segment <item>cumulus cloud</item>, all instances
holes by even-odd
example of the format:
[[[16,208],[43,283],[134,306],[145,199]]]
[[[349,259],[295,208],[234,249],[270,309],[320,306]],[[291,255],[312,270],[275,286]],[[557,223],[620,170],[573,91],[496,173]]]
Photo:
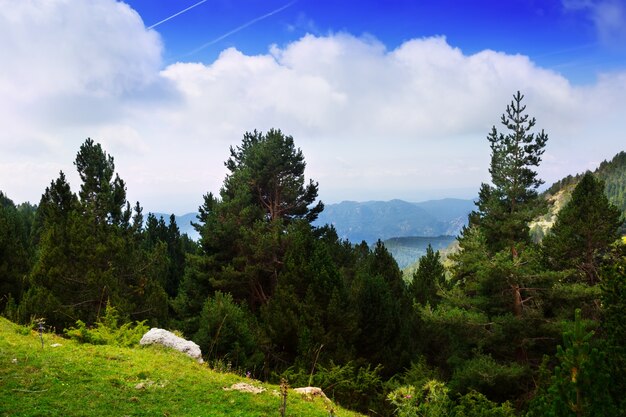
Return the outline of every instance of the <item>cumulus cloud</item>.
[[[292,135],[303,150],[308,164],[307,174],[319,182],[322,197],[329,201],[401,198],[413,200],[437,196],[458,196],[459,189],[477,190],[479,183],[488,179],[489,150],[485,137],[518,89],[526,95],[528,108],[551,137],[542,174],[549,181],[588,167],[622,149],[624,127],[626,74],[603,75],[594,86],[576,87],[556,71],[539,67],[526,56],[486,50],[470,55],[448,43],[445,37],[414,38],[391,50],[374,37],[356,37],[345,32],[321,36],[307,35],[285,45],[268,46],[268,53],[252,56],[232,48],[224,50],[213,63],[181,62],[162,68],[162,44],[157,31],[146,28],[138,15],[125,4],[107,0],[84,2],[30,0],[0,9],[0,58],[4,64],[0,69],[0,180],[0,188],[16,201],[35,200],[60,169],[72,173],[72,162],[80,144],[88,136],[101,142],[115,158],[118,171],[127,182],[130,200],[139,200],[150,210],[183,212],[196,209],[206,191],[218,191],[225,174],[224,164],[229,146],[238,144],[245,130],[279,128]],[[79,180],[69,176],[76,188]]]

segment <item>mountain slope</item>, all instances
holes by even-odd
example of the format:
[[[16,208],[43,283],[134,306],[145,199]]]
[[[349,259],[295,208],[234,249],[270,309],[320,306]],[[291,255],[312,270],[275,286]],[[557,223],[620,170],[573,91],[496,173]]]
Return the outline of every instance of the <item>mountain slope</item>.
[[[622,213],[623,218],[626,220],[626,152],[622,151],[614,156],[610,161],[604,160],[593,173],[598,178],[605,182],[605,192],[610,202],[618,208]],[[531,232],[535,240],[539,240],[552,226],[560,209],[570,200],[572,192],[582,177],[584,173],[581,173],[574,176],[570,175],[556,182],[547,190],[543,194],[549,203],[549,209],[548,213],[535,221],[531,225]],[[626,231],[626,227],[623,226],[621,230]]]
[[[274,394],[278,387],[230,374],[216,372],[181,353],[164,348],[152,347],[123,348],[111,346],[84,345],[49,334],[44,335],[43,349],[38,334],[0,317],[0,415],[13,416],[99,416],[103,415],[132,416],[243,416],[278,415],[280,398]],[[347,411],[320,400],[306,401],[299,395],[291,391],[288,395],[286,415],[309,416],[329,416],[328,408],[333,406],[336,416],[359,416],[359,414]],[[241,381],[266,389],[258,394],[223,389]]]

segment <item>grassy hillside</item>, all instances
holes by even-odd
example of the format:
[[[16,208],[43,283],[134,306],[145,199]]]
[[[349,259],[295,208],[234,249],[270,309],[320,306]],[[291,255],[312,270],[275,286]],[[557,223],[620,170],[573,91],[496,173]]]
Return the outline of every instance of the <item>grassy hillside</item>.
[[[44,334],[44,349],[37,333],[0,318],[0,416],[7,416],[275,416],[279,416],[280,399],[277,387],[230,374],[216,372],[181,353],[158,347],[123,348],[110,346],[83,345],[51,334]],[[308,401],[292,391],[288,393],[286,416],[328,416],[331,404],[320,399]],[[266,389],[263,393],[255,394],[233,390],[223,390],[238,382],[246,382]],[[333,407],[335,416],[358,416],[358,414]]]

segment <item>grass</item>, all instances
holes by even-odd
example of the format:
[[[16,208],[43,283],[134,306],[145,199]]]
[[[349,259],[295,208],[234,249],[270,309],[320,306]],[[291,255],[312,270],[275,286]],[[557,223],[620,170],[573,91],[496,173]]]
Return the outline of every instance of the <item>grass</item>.
[[[181,353],[156,346],[128,348],[82,344],[51,334],[44,334],[44,349],[37,333],[0,317],[0,416],[237,416],[279,416],[280,397],[278,387],[230,374],[216,372]],[[355,417],[359,414],[342,409],[320,399],[308,400],[293,392],[288,393],[286,416],[328,416],[332,406],[336,417]],[[223,390],[238,382],[247,382],[267,389],[259,394]],[[61,346],[51,347],[58,342]]]

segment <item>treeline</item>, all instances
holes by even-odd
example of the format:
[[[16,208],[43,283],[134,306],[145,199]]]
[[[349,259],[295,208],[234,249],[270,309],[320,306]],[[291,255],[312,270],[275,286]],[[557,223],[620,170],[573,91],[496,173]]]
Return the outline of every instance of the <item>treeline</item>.
[[[626,328],[623,317],[626,306],[626,246],[619,243],[620,212],[606,198],[603,182],[590,174],[581,176],[568,204],[561,211],[551,233],[539,244],[530,239],[528,223],[547,210],[537,191],[542,182],[535,173],[548,138],[545,133],[532,133],[536,121],[528,117],[518,92],[502,117],[503,133],[494,128],[488,137],[491,148],[491,185],[482,184],[476,209],[459,239],[460,251],[452,257],[452,269],[444,269],[438,252],[429,249],[411,278],[406,281],[393,258],[380,241],[372,248],[339,240],[332,226],[311,226],[324,207],[317,199],[318,183],[305,180],[305,159],[291,137],[278,130],[246,133],[241,144],[231,149],[227,175],[218,194],[205,194],[195,226],[201,236],[198,244],[180,233],[173,216],[166,222],[149,214],[144,220],[141,205],[127,202],[125,182],[116,175],[113,158],[89,138],[79,149],[75,163],[82,182],[78,195],[73,193],[62,172],[45,191],[38,205],[18,205],[0,193],[0,243],[1,309],[8,318],[25,323],[40,317],[59,332],[80,320],[94,326],[104,314],[108,302],[126,322],[146,320],[150,325],[176,329],[199,344],[212,366],[231,368],[268,381],[286,377],[292,385],[317,385],[343,405],[377,415],[426,416],[582,416],[623,414],[626,385]]]

